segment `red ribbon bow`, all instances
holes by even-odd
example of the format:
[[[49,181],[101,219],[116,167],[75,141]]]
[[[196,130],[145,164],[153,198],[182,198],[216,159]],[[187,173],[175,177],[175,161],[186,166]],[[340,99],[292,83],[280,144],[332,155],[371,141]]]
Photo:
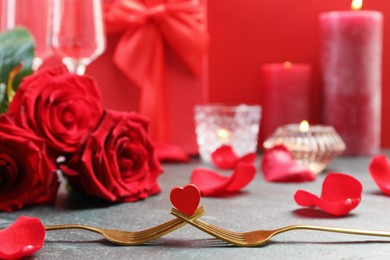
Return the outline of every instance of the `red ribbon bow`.
[[[201,1],[193,0],[116,0],[110,5],[106,5],[105,12],[106,26],[107,32],[123,32],[114,52],[114,62],[125,75],[141,89],[140,113],[148,117],[153,123],[151,133],[156,139],[167,140],[167,126],[166,100],[166,82],[165,78],[166,70],[166,53],[168,49],[176,55],[195,76],[200,74],[202,67],[202,61],[207,50],[208,36],[205,21],[205,8]]]

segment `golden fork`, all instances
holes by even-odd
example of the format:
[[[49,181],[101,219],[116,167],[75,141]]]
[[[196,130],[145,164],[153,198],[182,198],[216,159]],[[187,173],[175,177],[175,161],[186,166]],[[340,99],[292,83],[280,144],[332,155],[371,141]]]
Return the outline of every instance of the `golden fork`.
[[[124,231],[120,230],[104,229],[98,228],[80,224],[49,225],[44,227],[48,231],[68,229],[82,229],[98,233],[102,235],[109,241],[115,244],[121,245],[125,245],[129,246],[142,244],[153,240],[158,238],[179,228],[187,223],[187,222],[177,218],[171,220],[159,225],[145,230],[134,232]],[[194,220],[200,217],[204,214],[204,207],[200,207],[194,214],[188,217],[189,220]]]
[[[273,230],[259,230],[247,232],[236,232],[224,229],[206,222],[198,219],[194,219],[185,215],[174,208],[172,208],[171,213],[177,217],[183,220],[201,230],[215,237],[223,240],[226,242],[239,246],[243,246],[248,247],[261,245],[267,242],[273,237],[278,234],[298,229],[342,233],[360,235],[375,236],[390,237],[390,231],[380,231],[372,230],[354,229],[327,227],[316,226],[306,225],[294,225],[288,226]]]

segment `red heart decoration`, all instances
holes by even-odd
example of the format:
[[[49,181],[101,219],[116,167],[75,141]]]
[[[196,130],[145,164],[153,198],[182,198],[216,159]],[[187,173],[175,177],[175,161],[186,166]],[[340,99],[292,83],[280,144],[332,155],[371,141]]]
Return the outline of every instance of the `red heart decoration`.
[[[181,212],[188,216],[189,216],[193,215],[198,207],[200,200],[201,195],[199,190],[196,186],[192,184],[188,184],[182,188],[180,187],[174,187],[171,191],[170,195],[170,199],[174,207],[178,209]]]

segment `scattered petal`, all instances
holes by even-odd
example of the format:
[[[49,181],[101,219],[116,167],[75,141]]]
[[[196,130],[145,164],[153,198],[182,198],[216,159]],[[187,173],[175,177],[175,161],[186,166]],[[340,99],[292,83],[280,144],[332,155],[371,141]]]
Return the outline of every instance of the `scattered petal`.
[[[219,196],[224,195],[230,193],[239,191],[249,184],[254,178],[256,174],[256,169],[254,165],[249,163],[239,163],[231,176],[224,176],[217,173],[211,170],[207,169],[203,169],[199,168],[194,170],[191,177],[191,183],[195,184],[199,189],[203,197],[204,196]]]
[[[241,162],[250,163],[254,163],[256,159],[256,154],[254,153],[249,153],[245,155],[239,159],[239,163]]]
[[[252,163],[254,162],[256,158],[256,154],[254,153],[249,153],[240,158],[240,157],[237,156],[232,147],[227,145],[223,145],[214,151],[211,155],[211,160],[215,166],[221,169],[234,169],[237,165],[237,164],[241,162]]]
[[[390,195],[390,165],[385,155],[378,155],[373,158],[369,166],[369,171],[372,178],[382,192],[388,195]]]
[[[301,206],[317,206],[322,210],[333,215],[340,216],[345,215],[357,207],[361,200],[362,184],[355,178],[349,175],[341,173],[329,173],[325,178],[322,187],[322,193],[320,198],[313,194],[303,190],[299,190],[295,193],[294,198],[297,204]]]
[[[239,159],[237,155],[234,152],[231,146],[223,145],[214,151],[211,155],[211,160],[215,166],[221,169],[231,169],[235,167]]]
[[[270,182],[299,182],[312,181],[316,179],[317,175],[306,167],[299,165],[295,162],[291,153],[284,145],[277,145],[265,151],[261,164],[261,168],[265,179]]]
[[[6,228],[0,231],[0,241],[2,241],[0,244],[0,259],[16,259],[24,257],[33,254],[42,248],[44,244],[44,240],[46,231],[41,221],[37,218],[28,217],[24,216],[20,216],[15,222]]]

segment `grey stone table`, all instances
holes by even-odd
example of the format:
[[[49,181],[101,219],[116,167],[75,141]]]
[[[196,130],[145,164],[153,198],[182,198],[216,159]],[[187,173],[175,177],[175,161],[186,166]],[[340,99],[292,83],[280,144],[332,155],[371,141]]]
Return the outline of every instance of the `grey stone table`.
[[[390,197],[381,194],[368,173],[368,167],[371,157],[340,157],[332,162],[316,181],[305,183],[267,183],[259,170],[254,181],[239,194],[223,198],[202,198],[201,203],[206,209],[206,214],[202,218],[207,221],[228,229],[239,231],[246,231],[256,229],[271,229],[292,224],[307,224],[372,229],[390,229]],[[311,231],[294,231],[277,236],[269,243],[263,246],[251,248],[239,248],[222,243],[189,225],[147,244],[133,247],[115,246],[105,241],[97,234],[81,230],[51,231],[47,233],[44,248],[30,258],[36,259],[155,259],[298,259],[388,259],[390,255],[390,238],[359,236]],[[136,231],[156,225],[173,217],[170,213],[171,205],[168,194],[173,186],[183,186],[188,183],[193,168],[206,167],[196,158],[187,164],[164,164],[164,173],[159,180],[163,193],[140,202],[111,205],[99,203],[94,200],[69,195],[62,186],[55,206],[41,206],[26,208],[18,212],[0,213],[0,225],[5,226],[21,215],[38,217],[46,224],[79,223],[100,227]],[[356,209],[345,217],[333,217],[318,210],[301,208],[293,201],[295,190],[304,189],[320,195],[322,182],[326,174],[331,171],[343,172],[353,175],[363,183],[362,201]],[[261,155],[255,165],[259,166]]]

